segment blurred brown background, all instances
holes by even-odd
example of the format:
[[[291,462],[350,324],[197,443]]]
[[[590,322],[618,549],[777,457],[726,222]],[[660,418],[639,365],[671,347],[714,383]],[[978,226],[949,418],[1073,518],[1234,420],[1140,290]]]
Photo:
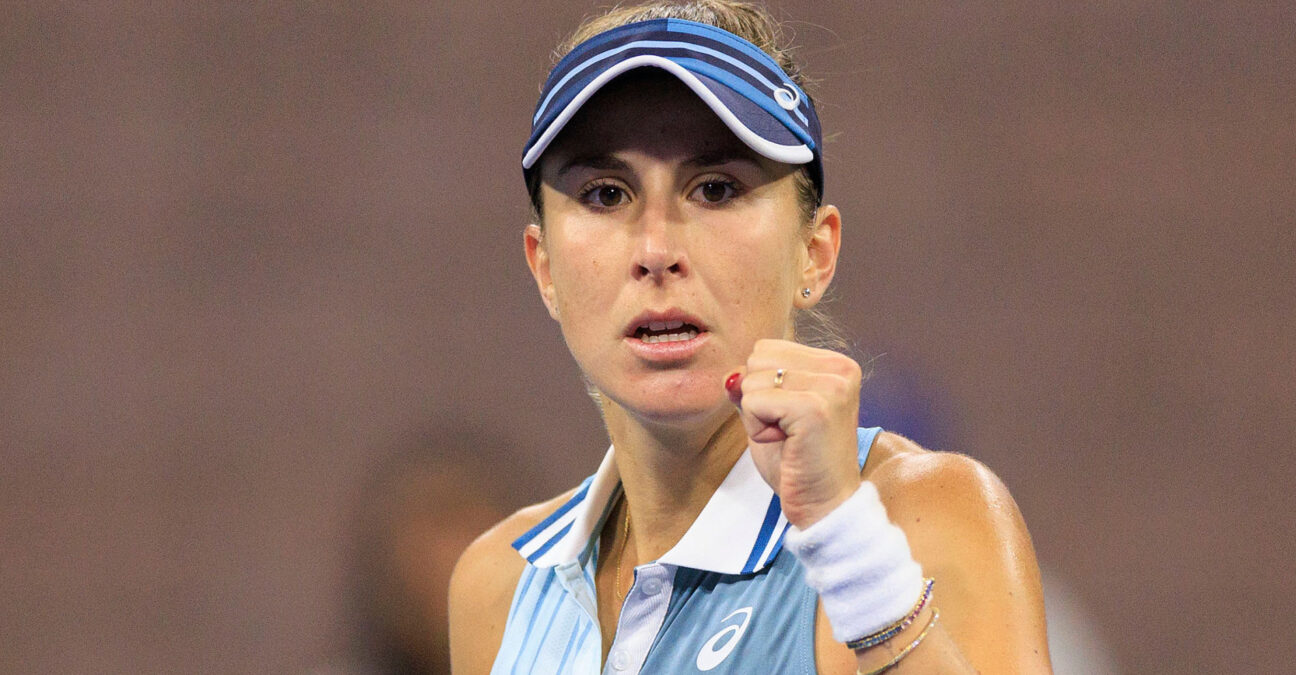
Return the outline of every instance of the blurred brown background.
[[[437,492],[438,467],[458,467],[456,486],[491,481],[478,516],[556,494],[592,471],[607,441],[558,334],[536,298],[520,252],[525,203],[518,156],[551,47],[594,5],[552,2],[210,5],[163,1],[109,3],[8,2],[0,13],[0,672],[299,672],[348,668],[366,634],[375,516],[387,496]],[[849,218],[835,311],[876,364],[863,418],[981,458],[1006,480],[1027,516],[1041,561],[1086,607],[1125,673],[1282,672],[1296,662],[1292,435],[1296,428],[1296,14],[1291,3],[802,2],[776,3],[803,47],[828,133],[828,196]],[[405,528],[428,549],[458,549],[476,521],[458,515]]]

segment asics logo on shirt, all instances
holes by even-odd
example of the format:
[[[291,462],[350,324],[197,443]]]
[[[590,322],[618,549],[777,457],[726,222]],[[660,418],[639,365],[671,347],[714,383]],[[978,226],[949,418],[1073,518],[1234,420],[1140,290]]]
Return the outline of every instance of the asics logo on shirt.
[[[729,625],[711,637],[703,646],[697,655],[696,664],[698,670],[703,672],[712,670],[725,660],[734,649],[748,627],[752,612],[752,607],[746,607],[733,611],[721,621],[727,621],[739,614],[743,615],[741,624]]]

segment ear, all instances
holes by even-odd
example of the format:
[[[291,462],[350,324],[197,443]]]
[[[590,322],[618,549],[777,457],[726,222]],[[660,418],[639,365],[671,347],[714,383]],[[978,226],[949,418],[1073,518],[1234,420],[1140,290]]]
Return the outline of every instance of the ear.
[[[558,312],[554,297],[554,291],[549,266],[549,258],[543,240],[543,231],[538,224],[528,224],[524,231],[524,250],[527,262],[543,301],[551,317],[557,321]]]
[[[801,285],[795,297],[795,303],[798,308],[804,309],[816,305],[834,277],[836,263],[840,249],[842,224],[839,210],[834,205],[825,205],[816,210],[814,223],[811,234],[806,243],[807,256],[802,272]],[[804,297],[799,290],[809,288],[811,292],[809,297]]]

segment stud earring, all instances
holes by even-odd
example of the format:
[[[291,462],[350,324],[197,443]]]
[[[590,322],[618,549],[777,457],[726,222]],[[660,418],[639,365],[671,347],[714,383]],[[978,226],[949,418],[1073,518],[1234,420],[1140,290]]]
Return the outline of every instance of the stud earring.
[[[801,294],[803,298],[809,298],[812,294],[812,290],[807,287],[801,290]]]

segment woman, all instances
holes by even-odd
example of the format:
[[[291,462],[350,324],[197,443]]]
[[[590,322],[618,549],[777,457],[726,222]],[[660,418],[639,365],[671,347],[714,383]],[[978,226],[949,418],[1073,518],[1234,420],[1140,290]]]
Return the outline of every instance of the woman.
[[[450,586],[452,658],[456,672],[670,673],[1045,672],[1049,670],[1038,571],[1025,525],[1005,488],[987,469],[965,456],[925,451],[899,436],[856,427],[861,368],[845,355],[796,343],[796,319],[814,307],[833,278],[840,244],[841,214],[822,199],[821,136],[814,108],[765,11],[745,4],[714,0],[618,9],[581,27],[545,84],[523,160],[537,221],[525,229],[525,255],[542,297],[599,402],[612,445],[597,472],[573,491],[516,513],[482,536],[461,557]]]

